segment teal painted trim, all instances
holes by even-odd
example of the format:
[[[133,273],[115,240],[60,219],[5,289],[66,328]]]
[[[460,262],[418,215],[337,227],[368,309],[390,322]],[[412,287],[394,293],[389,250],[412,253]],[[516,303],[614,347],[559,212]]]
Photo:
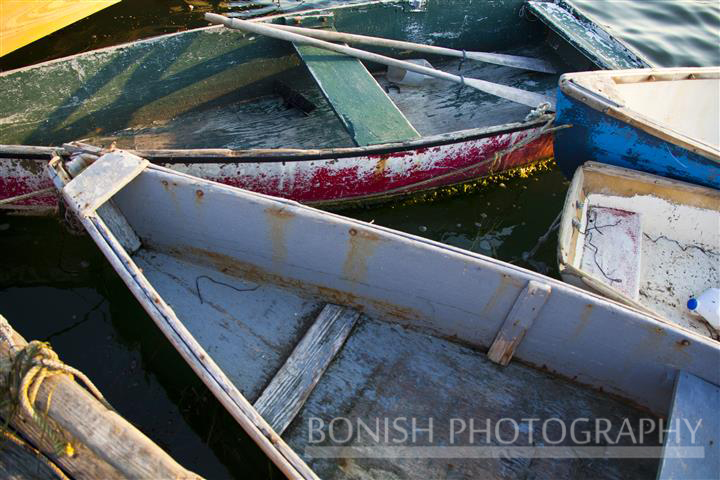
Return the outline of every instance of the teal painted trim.
[[[552,30],[591,61],[598,68],[611,70],[637,68],[646,68],[652,66],[640,54],[632,50],[587,16],[583,14],[567,2],[561,0],[557,2],[547,1],[528,1],[527,4],[530,11]]]

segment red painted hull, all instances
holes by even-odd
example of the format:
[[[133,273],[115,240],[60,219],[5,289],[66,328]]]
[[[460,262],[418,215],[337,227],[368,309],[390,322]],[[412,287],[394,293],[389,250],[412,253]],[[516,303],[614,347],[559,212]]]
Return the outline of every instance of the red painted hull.
[[[552,154],[552,133],[541,133],[540,127],[445,143],[415,146],[379,154],[335,155],[309,160],[288,158],[283,161],[254,161],[225,158],[180,163],[153,159],[157,163],[196,176],[270,195],[292,199],[309,204],[341,206],[346,203],[374,202],[395,197],[467,182],[551,158]],[[28,193],[51,186],[43,170],[46,160],[16,158],[0,160],[0,199]],[[55,195],[44,195],[17,203],[21,209],[35,211],[54,207],[57,203]]]

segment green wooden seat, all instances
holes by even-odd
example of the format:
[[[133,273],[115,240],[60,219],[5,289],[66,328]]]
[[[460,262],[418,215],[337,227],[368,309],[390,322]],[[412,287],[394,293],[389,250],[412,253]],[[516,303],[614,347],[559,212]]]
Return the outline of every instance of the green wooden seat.
[[[419,134],[359,60],[349,56],[311,46],[294,44],[295,48],[340,120],[358,146],[407,141],[420,138]],[[303,22],[302,27],[312,27],[311,22]]]

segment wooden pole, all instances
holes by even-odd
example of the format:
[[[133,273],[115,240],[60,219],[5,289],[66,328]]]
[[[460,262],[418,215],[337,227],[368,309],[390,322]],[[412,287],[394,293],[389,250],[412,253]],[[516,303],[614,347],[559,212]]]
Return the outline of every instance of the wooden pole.
[[[40,385],[34,405],[35,410],[53,421],[68,438],[75,452],[72,456],[58,451],[58,446],[46,429],[33,419],[21,408],[6,407],[0,414],[16,430],[32,443],[45,455],[72,477],[78,479],[152,478],[197,479],[202,478],[185,469],[146,436],[117,413],[109,409],[69,376],[64,374],[46,377]],[[8,372],[16,355],[28,344],[0,314],[0,388],[5,390],[7,386]]]
[[[268,26],[322,40],[342,42],[354,44],[362,44],[381,47],[407,50],[436,55],[450,56],[500,65],[552,74],[556,72],[552,64],[541,59],[513,55],[483,52],[458,50],[449,48],[390,39],[352,34],[327,30],[305,28],[286,25],[267,23]]]
[[[295,43],[305,44],[355,57],[363,60],[396,67],[468,86],[493,95],[535,108],[544,103],[550,104],[553,110],[555,104],[554,99],[544,95],[478,79],[468,78],[404,61],[354,48],[336,44],[294,33],[277,29],[264,24],[229,18],[218,14],[206,13],[204,17],[209,22],[226,25],[226,27],[241,30]]]
[[[30,479],[34,478],[43,479],[69,480],[67,476],[53,463],[41,453],[18,437],[8,431],[4,431],[0,437],[0,478],[5,479]]]

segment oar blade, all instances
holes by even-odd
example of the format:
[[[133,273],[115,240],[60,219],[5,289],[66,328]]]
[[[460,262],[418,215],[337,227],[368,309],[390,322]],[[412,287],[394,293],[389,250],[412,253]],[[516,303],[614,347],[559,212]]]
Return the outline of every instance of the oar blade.
[[[505,85],[489,82],[483,80],[468,78],[463,78],[466,85],[496,96],[535,108],[546,102],[550,105],[550,110],[555,111],[555,99],[549,96],[512,87]]]
[[[480,52],[466,52],[466,57],[472,60],[512,67],[515,68],[552,74],[557,72],[551,63],[541,59],[521,56],[494,53]]]

